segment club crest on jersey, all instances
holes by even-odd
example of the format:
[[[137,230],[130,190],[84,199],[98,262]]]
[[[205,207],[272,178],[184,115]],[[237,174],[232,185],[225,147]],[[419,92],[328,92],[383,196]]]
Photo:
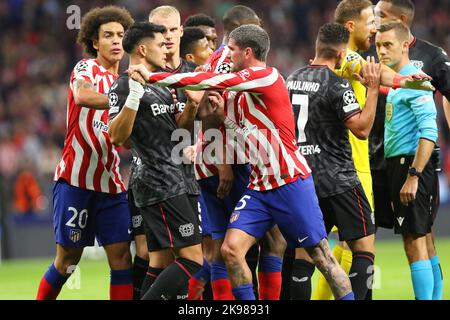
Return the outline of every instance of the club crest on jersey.
[[[391,121],[391,120],[393,116],[393,107],[392,102],[391,104],[390,102],[386,104],[386,119],[387,121]]]
[[[185,224],[180,226],[179,229],[179,231],[182,237],[188,237],[193,235],[194,233],[194,225],[191,223],[187,224]]]
[[[79,241],[81,238],[81,230],[77,229],[72,229],[71,228],[69,237],[71,241],[75,243]]]
[[[238,72],[238,74],[242,79],[243,80],[245,81],[246,80],[250,77],[250,74],[248,70],[244,69],[245,70],[240,70],[242,71]]]
[[[234,211],[236,212],[233,212],[230,218],[230,223],[232,223],[238,220],[240,214],[239,211]]]

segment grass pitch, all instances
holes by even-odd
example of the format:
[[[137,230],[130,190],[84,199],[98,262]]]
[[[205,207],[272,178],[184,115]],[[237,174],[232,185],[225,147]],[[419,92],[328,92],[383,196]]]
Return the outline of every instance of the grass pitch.
[[[374,300],[410,300],[414,298],[408,263],[400,239],[396,241],[377,241],[377,249],[373,296]],[[45,259],[7,260],[0,265],[0,300],[18,300],[35,299],[40,279],[52,261],[52,257]],[[100,300],[109,299],[109,268],[105,259],[97,260],[82,259],[76,272],[64,287],[58,299],[71,300]],[[450,264],[450,238],[440,238],[436,240],[436,245],[444,275],[444,290],[443,299],[450,300],[450,284],[447,277]],[[315,285],[317,274],[316,270],[313,282]]]

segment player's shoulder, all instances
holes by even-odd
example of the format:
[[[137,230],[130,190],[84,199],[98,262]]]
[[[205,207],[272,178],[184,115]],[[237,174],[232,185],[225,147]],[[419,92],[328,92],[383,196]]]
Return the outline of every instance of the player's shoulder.
[[[350,63],[357,60],[362,59],[363,59],[359,53],[348,48],[347,47],[346,55],[344,60],[346,61],[344,62]]]
[[[184,69],[180,72],[191,72],[195,70],[198,66],[198,65],[192,62],[188,61],[184,59],[182,59],[182,69]]]
[[[121,74],[120,74],[118,78],[113,82],[109,90],[109,95],[114,94],[119,94],[119,95],[123,94],[127,94],[129,90],[129,78],[128,74],[125,72]]]
[[[436,45],[435,45],[428,41],[419,38],[415,38],[414,42],[412,45],[412,47],[427,53],[428,54],[433,57],[444,56],[446,56],[448,60],[448,53],[442,48]]]
[[[99,69],[99,65],[96,60],[97,59],[89,58],[84,58],[76,63],[73,69],[74,72],[89,72],[93,73],[96,69]]]

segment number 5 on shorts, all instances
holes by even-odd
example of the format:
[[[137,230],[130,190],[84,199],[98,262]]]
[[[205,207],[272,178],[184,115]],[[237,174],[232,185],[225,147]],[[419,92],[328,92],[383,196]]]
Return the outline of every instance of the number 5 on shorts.
[[[248,200],[252,198],[248,195],[244,195],[239,202],[238,206],[236,206],[235,210],[239,210],[243,209],[246,205],[247,204],[246,200]]]

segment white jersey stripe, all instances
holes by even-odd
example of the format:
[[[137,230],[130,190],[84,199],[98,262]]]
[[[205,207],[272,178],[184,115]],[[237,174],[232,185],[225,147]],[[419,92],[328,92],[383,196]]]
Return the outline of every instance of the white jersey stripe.
[[[71,185],[78,187],[79,185],[79,168],[81,168],[84,152],[82,148],[75,135],[73,135],[72,140],[72,148],[74,149],[75,153],[75,157],[73,163],[71,175]]]
[[[244,82],[235,86],[227,88],[227,90],[232,91],[250,91],[252,90],[250,89],[267,87],[273,85],[277,80],[279,75],[276,69],[274,68],[273,68],[271,73],[266,77],[246,82]]]

